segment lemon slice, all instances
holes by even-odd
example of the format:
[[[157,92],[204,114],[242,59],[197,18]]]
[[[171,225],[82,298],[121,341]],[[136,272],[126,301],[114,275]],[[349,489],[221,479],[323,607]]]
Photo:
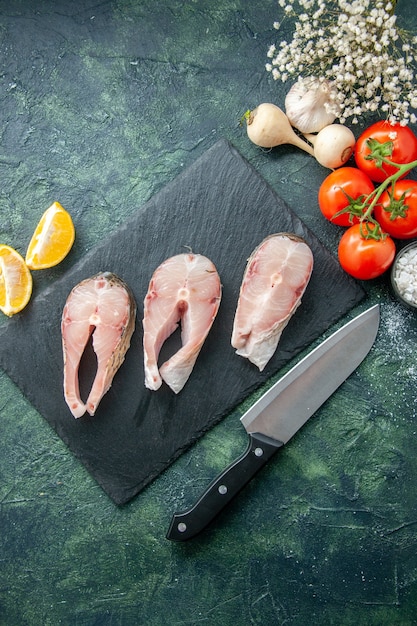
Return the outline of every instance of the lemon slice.
[[[75,229],[71,216],[58,202],[54,202],[45,212],[42,216],[35,230],[28,247],[25,260],[27,267],[33,270],[38,270],[52,267],[60,263],[68,254],[74,242],[75,236]]]
[[[32,276],[22,256],[14,249],[4,244],[0,244],[0,310],[6,315],[10,317],[24,308],[29,301],[32,293]]]

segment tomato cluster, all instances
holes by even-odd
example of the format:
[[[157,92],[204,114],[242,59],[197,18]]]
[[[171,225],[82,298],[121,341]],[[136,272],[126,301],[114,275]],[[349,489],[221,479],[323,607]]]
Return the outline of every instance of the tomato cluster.
[[[318,197],[319,206],[322,213],[330,222],[347,228],[339,241],[338,254],[339,262],[346,272],[361,280],[376,278],[385,272],[394,260],[396,249],[393,239],[409,239],[417,237],[417,181],[404,179],[408,172],[417,165],[417,137],[409,127],[379,121],[370,126],[361,134],[356,143],[354,155],[356,167],[342,167],[333,171],[323,182],[319,190]]]

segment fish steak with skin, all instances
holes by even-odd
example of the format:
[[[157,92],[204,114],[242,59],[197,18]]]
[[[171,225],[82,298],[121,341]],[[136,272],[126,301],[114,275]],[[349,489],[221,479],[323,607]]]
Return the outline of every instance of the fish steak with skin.
[[[143,335],[145,386],[155,391],[161,387],[163,379],[176,394],[180,392],[190,376],[198,356],[219,309],[221,298],[221,282],[216,268],[210,259],[200,254],[184,253],[172,257],[164,261],[155,271],[150,281],[148,291],[144,300]],[[161,348],[168,337],[181,325],[181,348],[158,368],[158,360]]]
[[[133,295],[125,282],[113,273],[103,272],[84,280],[74,287],[68,297],[63,310],[61,326],[64,361],[64,398],[74,418],[82,417],[86,411],[93,417],[102,398],[108,391],[118,370],[124,361],[135,326],[136,304]],[[93,348],[97,358],[97,371],[86,402],[81,399],[79,388],[79,367],[81,359],[91,335]]]
[[[268,236],[250,255],[243,277],[233,326],[231,342],[237,354],[248,359],[262,371],[275,352],[283,331],[298,307],[310,279],[313,267],[313,254],[307,243],[299,236],[288,233],[280,233]]]

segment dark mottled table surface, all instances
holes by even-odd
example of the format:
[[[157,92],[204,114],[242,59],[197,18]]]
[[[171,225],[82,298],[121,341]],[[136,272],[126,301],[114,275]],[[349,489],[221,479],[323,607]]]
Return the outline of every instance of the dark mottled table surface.
[[[253,397],[229,414],[126,506],[116,506],[4,372],[0,370],[0,624],[5,626],[36,625],[222,625],[410,626],[417,623],[417,514],[416,315],[394,301],[386,277],[365,284],[366,298],[351,314],[380,302],[381,328],[371,354],[277,457],[202,536],[182,546],[164,539],[173,511],[189,506],[209,481],[246,447],[246,435],[238,419]],[[327,172],[308,155],[285,146],[266,153],[250,144],[239,122],[245,110],[267,100],[282,105],[285,91],[264,69],[268,45],[276,40],[272,25],[281,13],[276,1],[213,0],[14,1],[0,0],[0,240],[23,252],[41,213],[56,199],[72,213],[77,231],[76,245],[63,265],[36,275],[34,295],[51,286],[66,271],[221,138],[231,142],[334,255],[340,232],[322,218],[317,205],[317,190]],[[413,0],[399,0],[398,18],[406,28],[417,27]]]

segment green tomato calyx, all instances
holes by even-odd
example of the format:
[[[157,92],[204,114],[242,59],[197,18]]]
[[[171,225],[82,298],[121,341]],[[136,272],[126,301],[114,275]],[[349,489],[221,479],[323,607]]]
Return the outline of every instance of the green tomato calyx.
[[[360,233],[362,238],[366,240],[375,240],[377,241],[386,239],[388,237],[387,233],[383,232],[378,222],[371,217],[363,220],[360,223]]]
[[[392,156],[394,146],[391,140],[382,143],[375,139],[369,138],[366,143],[370,151],[370,154],[365,156],[365,160],[374,161],[376,166],[381,169],[383,169],[383,164],[387,162],[388,157]]]

